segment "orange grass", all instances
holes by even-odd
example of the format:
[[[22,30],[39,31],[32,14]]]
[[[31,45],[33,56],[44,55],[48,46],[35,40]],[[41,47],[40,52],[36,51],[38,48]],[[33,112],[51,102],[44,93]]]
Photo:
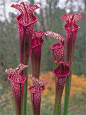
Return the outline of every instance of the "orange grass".
[[[45,73],[41,73],[40,75],[40,79],[44,79],[43,80],[48,82],[48,83],[45,87],[45,89],[43,93],[43,96],[48,95],[49,95],[49,98],[54,101],[55,91],[55,86],[54,77],[55,77],[53,73],[52,72],[49,72]],[[72,97],[74,93],[85,91],[86,91],[86,77],[85,79],[84,75],[79,76],[75,75],[72,75],[72,82],[71,86],[72,84],[71,89],[70,97]],[[32,85],[32,82],[29,78],[28,81],[28,86]],[[64,91],[63,94],[64,96]],[[63,101],[63,96],[62,99]]]

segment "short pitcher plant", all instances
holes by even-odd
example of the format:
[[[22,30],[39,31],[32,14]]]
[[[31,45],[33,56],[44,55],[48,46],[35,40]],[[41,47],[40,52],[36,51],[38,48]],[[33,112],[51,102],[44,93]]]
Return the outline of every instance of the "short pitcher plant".
[[[28,65],[23,65],[25,64],[20,63],[16,69],[11,69],[13,68],[7,69],[4,71],[9,75],[8,78],[10,81],[11,86],[14,98],[15,104],[16,115],[21,115],[22,110],[23,106],[22,107],[23,103],[23,97],[24,83],[26,81],[26,77],[25,76],[21,74],[22,70],[28,67]]]
[[[48,83],[43,81],[44,80],[39,80],[33,76],[30,75],[27,77],[31,78],[34,84],[34,85],[29,87],[29,90],[31,94],[31,99],[32,103],[33,113],[35,115],[40,115],[40,111],[41,101],[41,92],[44,91],[45,88],[43,87]]]

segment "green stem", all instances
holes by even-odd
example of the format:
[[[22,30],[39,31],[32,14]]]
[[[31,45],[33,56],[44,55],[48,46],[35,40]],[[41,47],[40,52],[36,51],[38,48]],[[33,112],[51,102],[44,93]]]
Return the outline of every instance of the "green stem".
[[[23,108],[21,113],[23,114],[21,115],[26,115],[27,102],[27,81],[29,80],[26,80],[24,84],[24,88],[23,97]],[[27,79],[28,72],[28,68],[25,68],[23,71],[23,75],[27,76],[26,77]]]
[[[60,115],[61,113],[61,100],[63,89],[63,87],[59,86],[58,87],[56,91],[55,99],[54,110],[53,115]]]
[[[64,111],[63,115],[67,115],[68,111],[68,108],[70,95],[71,84],[71,80],[72,74],[71,74],[67,76],[67,80],[65,84],[65,93],[64,106]]]
[[[61,105],[60,103],[59,111],[58,115],[61,115]]]
[[[15,115],[18,115],[17,108],[15,103],[15,99],[13,98],[14,105],[15,111]]]
[[[65,85],[65,91],[64,104],[64,108],[63,115],[67,115],[68,113],[68,108],[70,96],[71,84],[72,70],[72,64],[70,67],[71,74],[67,76],[67,79]],[[73,42],[73,32],[72,35],[70,47],[69,50],[70,48],[69,52],[70,54],[67,58],[66,56],[67,60],[67,61],[72,62],[73,62],[74,53]],[[68,43],[68,45],[69,45],[69,44]]]
[[[58,107],[58,94],[57,96],[56,94],[55,99],[54,111],[53,115],[58,115],[59,108]]]
[[[60,89],[59,85],[57,90],[56,83],[56,75],[55,77],[55,87],[56,91],[55,98],[54,110],[53,115],[61,115],[61,101],[62,93],[63,91],[61,87]],[[62,91],[61,92],[61,90],[62,90]]]

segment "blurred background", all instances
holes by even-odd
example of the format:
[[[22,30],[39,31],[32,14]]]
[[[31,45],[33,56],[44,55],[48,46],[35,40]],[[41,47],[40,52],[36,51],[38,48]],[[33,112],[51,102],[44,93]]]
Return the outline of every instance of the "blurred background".
[[[74,58],[73,74],[72,79],[72,84],[70,100],[69,107],[69,114],[67,115],[85,115],[86,113],[86,0],[21,0],[28,4],[32,5],[36,4],[41,7],[33,13],[38,17],[38,21],[35,25],[34,30],[40,30],[44,31],[51,30],[60,34],[65,37],[66,37],[66,33],[63,27],[65,24],[65,22],[61,20],[61,16],[67,13],[81,13],[84,17],[76,23],[81,27],[78,31],[76,42]],[[12,99],[13,98],[11,90],[10,83],[8,80],[7,75],[5,72],[6,67],[7,68],[16,68],[19,63],[19,44],[17,28],[17,22],[14,20],[17,15],[19,15],[19,11],[16,10],[10,7],[13,4],[19,3],[22,1],[20,0],[0,0],[0,115],[14,115],[14,109]],[[46,89],[43,93],[42,106],[41,115],[51,115],[53,114],[54,96],[54,90],[55,92],[54,83],[54,76],[52,72],[54,68],[52,60],[52,52],[49,47],[53,44],[58,42],[58,41],[50,37],[48,37],[44,36],[43,38],[45,42],[45,43],[42,47],[41,71],[40,77],[41,79],[43,78],[44,80],[49,82],[47,86],[46,85]],[[29,91],[28,94],[28,105],[27,114],[32,115],[30,96]],[[29,60],[29,73],[31,73],[31,65]],[[28,86],[30,86],[32,82],[28,81]],[[63,106],[64,96],[63,95],[62,102],[62,108]]]

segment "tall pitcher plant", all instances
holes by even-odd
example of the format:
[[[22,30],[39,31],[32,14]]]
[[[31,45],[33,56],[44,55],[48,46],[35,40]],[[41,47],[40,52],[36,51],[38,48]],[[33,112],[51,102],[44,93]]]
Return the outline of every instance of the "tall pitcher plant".
[[[50,31],[46,31],[45,34],[46,35],[54,38],[58,40],[59,42],[52,45],[51,44],[50,50],[54,51],[53,52],[53,59],[51,60],[56,61],[62,61],[63,63],[64,59],[64,46],[65,38],[61,35],[57,33]],[[61,92],[60,90],[61,93],[59,93],[59,89],[58,91],[57,88],[58,90],[57,86],[58,87],[57,77],[55,77],[55,101],[53,115],[59,115],[57,114],[61,115],[61,102],[62,94],[62,90]],[[55,69],[59,67],[59,64],[58,63],[54,63],[54,65]],[[61,95],[60,95],[58,94],[61,94]]]
[[[28,65],[29,56],[30,52],[30,49],[32,37],[34,25],[35,22],[36,24],[37,20],[36,16],[33,15],[33,13],[36,9],[40,8],[36,5],[32,6],[33,5],[28,5],[23,2],[21,2],[19,6],[19,4],[14,5],[14,3],[11,7],[15,8],[20,11],[21,14],[16,17],[15,19],[18,23],[18,29],[19,39],[19,43],[20,59],[20,63],[22,63]],[[27,97],[27,80],[26,80],[24,84],[24,93],[23,100],[24,104],[23,105],[23,115],[26,115],[26,111]],[[23,70],[22,73],[22,74],[26,76],[27,79],[28,71],[28,68],[27,68]]]
[[[82,16],[79,12],[79,14],[66,14],[61,17],[61,19],[65,21],[66,23],[64,27],[63,27],[66,31],[66,60],[70,62],[73,62],[74,54],[75,44],[77,33],[77,32],[80,27],[77,25],[76,24],[77,21],[82,18]],[[67,79],[65,87],[65,92],[64,107],[64,111],[63,115],[67,115],[68,111],[68,107],[70,94],[71,86],[71,78],[72,74],[71,74],[67,76]],[[72,66],[70,66],[70,70],[72,71]]]

